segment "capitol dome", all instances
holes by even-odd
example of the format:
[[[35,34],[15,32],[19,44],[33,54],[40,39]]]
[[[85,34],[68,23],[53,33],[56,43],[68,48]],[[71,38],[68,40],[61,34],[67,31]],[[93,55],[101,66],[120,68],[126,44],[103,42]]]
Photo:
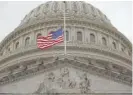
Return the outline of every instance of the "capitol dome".
[[[93,23],[105,26],[111,26],[110,22],[106,16],[98,9],[89,4],[82,1],[80,2],[69,2],[69,1],[64,4],[64,2],[54,2],[50,1],[46,3],[41,5],[34,9],[28,14],[27,14],[23,20],[22,19],[21,25],[27,23],[32,23],[42,21],[60,20],[62,20],[64,15],[64,5],[65,7],[65,11],[67,19],[70,20],[76,19],[79,20],[79,19],[84,21],[90,21],[90,23]]]
[[[110,21],[101,11],[90,4],[82,1],[66,1],[65,3],[62,1],[51,1],[40,5],[27,14],[16,29],[6,36],[0,44],[0,92],[5,93],[54,93],[103,93],[129,93],[128,95],[131,93],[132,77],[132,45],[130,41],[112,25]],[[41,35],[46,37],[50,31],[54,31],[59,28],[64,26],[64,11],[65,9],[66,27],[66,38],[67,42],[66,47],[66,55],[64,55],[64,43],[59,44],[47,49],[42,50],[37,47],[37,37]]]

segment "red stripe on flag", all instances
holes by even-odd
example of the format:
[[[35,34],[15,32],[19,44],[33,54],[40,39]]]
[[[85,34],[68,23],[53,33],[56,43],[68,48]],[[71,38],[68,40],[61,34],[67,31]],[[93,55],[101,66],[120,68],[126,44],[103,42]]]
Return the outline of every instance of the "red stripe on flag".
[[[52,40],[52,35],[50,34],[49,33],[47,37],[41,36],[40,35],[37,39],[37,44],[38,48],[43,49],[50,47],[59,43],[63,42],[64,38],[63,39],[63,35],[58,37],[59,38],[53,39]]]

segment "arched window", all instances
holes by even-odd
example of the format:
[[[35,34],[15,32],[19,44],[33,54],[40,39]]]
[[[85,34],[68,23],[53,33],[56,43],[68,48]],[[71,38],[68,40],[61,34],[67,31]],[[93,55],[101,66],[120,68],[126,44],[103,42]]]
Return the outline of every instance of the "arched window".
[[[75,13],[76,13],[78,9],[78,5],[77,7],[76,2],[74,2],[73,5],[73,9]]]
[[[102,43],[103,45],[107,45],[107,43],[105,37],[102,37]]]
[[[19,42],[17,42],[15,46],[16,50],[19,46]]]
[[[37,34],[37,38],[43,34],[39,33]]]
[[[58,3],[56,2],[54,2],[54,11],[57,12],[58,8]]]
[[[69,41],[69,33],[70,32],[66,31],[66,41]]]
[[[30,37],[27,37],[25,40],[25,46],[29,45],[30,43]]]
[[[82,32],[77,32],[77,41],[82,41]]]
[[[87,10],[86,5],[84,2],[83,5],[84,13],[87,14]]]
[[[125,48],[122,44],[121,47],[121,51],[123,51],[124,53],[125,49]]]
[[[90,41],[91,43],[95,43],[95,35],[94,34],[90,34]]]
[[[115,42],[111,43],[113,44],[113,48],[116,49],[116,43]]]

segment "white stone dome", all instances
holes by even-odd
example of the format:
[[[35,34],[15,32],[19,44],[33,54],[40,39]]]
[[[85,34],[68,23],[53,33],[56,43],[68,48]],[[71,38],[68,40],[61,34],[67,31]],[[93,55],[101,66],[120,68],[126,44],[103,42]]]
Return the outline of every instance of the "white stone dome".
[[[0,44],[0,93],[39,93],[65,93],[80,93],[84,94],[91,93],[130,93],[127,95],[130,95],[132,86],[132,45],[125,36],[115,29],[105,15],[97,9],[91,5],[84,2],[76,1],[66,2],[66,41],[66,56],[64,53],[64,42],[46,49],[42,50],[37,47],[37,37],[41,35],[46,37],[50,31],[56,31],[59,27],[63,27],[64,25],[63,13],[64,3],[60,1],[56,2],[51,1],[43,4],[38,7],[34,9],[22,20],[21,24],[8,35],[3,40]],[[53,86],[52,89],[49,85]],[[108,87],[105,86],[108,85]]]
[[[79,19],[84,21],[88,21],[88,22],[100,25],[107,27],[107,26],[110,27],[112,26],[109,19],[98,9],[94,7],[90,4],[83,2],[84,1],[79,2],[75,1],[70,1],[72,2],[67,1],[66,3],[65,1],[65,5],[66,19],[72,20],[70,19]],[[47,2],[43,4],[42,4],[36,8],[31,11],[30,13],[25,16],[20,25],[22,25],[26,23],[31,23],[46,20],[44,21],[48,20],[63,19],[64,9],[64,3],[63,1],[57,2],[56,2],[51,1]]]

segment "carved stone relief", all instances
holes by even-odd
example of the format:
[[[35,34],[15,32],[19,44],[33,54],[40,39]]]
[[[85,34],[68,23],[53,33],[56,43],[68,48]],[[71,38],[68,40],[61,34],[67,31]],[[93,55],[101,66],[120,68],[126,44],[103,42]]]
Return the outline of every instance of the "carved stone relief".
[[[90,90],[90,80],[88,78],[86,73],[85,72],[81,78],[80,76],[81,80],[81,81],[79,85],[80,85],[81,93],[88,93]]]
[[[65,67],[63,69],[62,67],[59,71],[59,69],[52,72],[50,72],[47,74],[47,78],[45,75],[44,80],[44,81],[40,83],[40,84],[36,92],[34,93],[58,93],[56,92],[60,93],[60,91],[62,88],[64,92],[65,90],[67,91],[68,89],[73,90],[75,89],[80,92],[74,92],[77,93],[88,93],[92,90],[90,90],[90,85],[91,87],[90,81],[86,72],[81,72],[71,68]],[[68,92],[71,93],[71,92],[72,91]]]

